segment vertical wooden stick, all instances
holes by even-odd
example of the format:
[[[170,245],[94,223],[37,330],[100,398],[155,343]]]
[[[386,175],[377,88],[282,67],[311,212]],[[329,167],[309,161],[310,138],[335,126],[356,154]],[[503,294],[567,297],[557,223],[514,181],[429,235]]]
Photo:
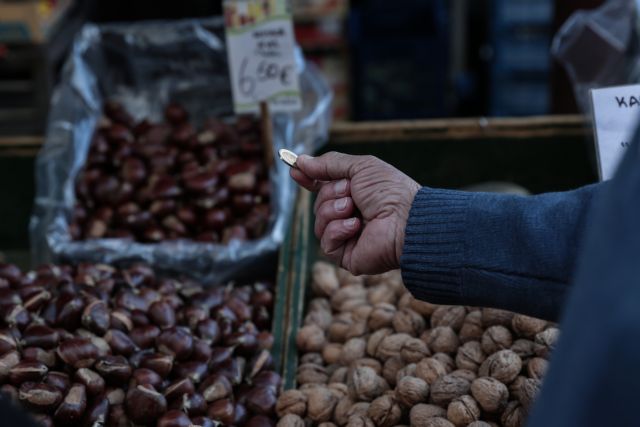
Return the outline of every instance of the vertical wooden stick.
[[[264,160],[266,165],[270,168],[274,165],[274,160],[273,130],[269,108],[267,102],[263,101],[260,104],[261,125],[262,141],[264,149]]]

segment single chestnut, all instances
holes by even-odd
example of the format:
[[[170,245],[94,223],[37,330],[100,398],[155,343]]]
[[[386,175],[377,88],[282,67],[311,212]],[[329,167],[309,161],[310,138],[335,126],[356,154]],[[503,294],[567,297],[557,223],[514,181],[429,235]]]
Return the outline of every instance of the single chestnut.
[[[138,348],[145,349],[151,348],[155,343],[156,338],[160,335],[160,330],[157,326],[153,325],[148,325],[144,326],[138,326],[132,329],[129,335],[131,339]]]
[[[191,355],[193,348],[193,338],[190,333],[189,330],[182,327],[173,327],[163,331],[156,340],[156,345],[159,351],[166,354],[174,356],[176,360],[186,360]]]
[[[150,369],[144,368],[139,368],[134,370],[132,376],[133,385],[150,385],[156,388],[160,388],[163,382],[162,377],[154,371]]]
[[[30,361],[23,361],[18,363],[9,370],[9,381],[15,385],[19,385],[25,382],[40,381],[44,378],[48,371],[47,366],[40,362]]]
[[[83,311],[81,319],[82,325],[89,330],[99,335],[103,335],[110,327],[110,317],[109,310],[105,302],[101,300],[95,300],[88,304]]]
[[[161,300],[155,302],[150,305],[148,313],[150,320],[160,328],[165,329],[175,326],[176,322],[176,318],[175,311],[172,306],[165,301]]]
[[[105,381],[99,374],[92,370],[87,368],[82,368],[77,370],[75,374],[75,380],[85,386],[86,392],[89,396],[96,396],[102,394],[105,388]]]
[[[58,424],[67,425],[77,425],[81,420],[86,408],[87,402],[86,387],[81,384],[74,384],[69,390],[64,399],[55,412],[54,419]]]
[[[35,323],[28,326],[23,333],[21,342],[22,346],[29,347],[33,346],[45,349],[50,349],[54,348],[58,345],[59,337],[59,333],[55,330],[44,324],[35,324]]]
[[[108,355],[99,359],[95,364],[95,369],[108,383],[116,385],[121,385],[126,383],[132,375],[132,369],[125,357],[121,356],[114,356]]]
[[[220,422],[225,425],[232,425],[235,419],[235,407],[233,403],[230,399],[220,399],[210,404],[208,409],[207,414],[212,420]]]
[[[183,396],[192,394],[196,391],[193,382],[187,378],[183,378],[185,379],[178,380],[169,385],[164,392],[164,395],[168,402],[170,402],[176,399],[182,399]]]
[[[157,422],[156,427],[188,427],[192,425],[192,423],[188,416],[181,411],[177,410],[170,410],[163,415]]]
[[[152,423],[159,419],[166,411],[167,405],[165,397],[159,393],[150,385],[139,385],[128,390],[125,405],[126,412],[130,420],[137,424],[143,425]]]
[[[18,393],[18,398],[21,403],[34,411],[47,413],[55,409],[62,399],[62,393],[54,387],[44,383],[24,382],[20,387]]]

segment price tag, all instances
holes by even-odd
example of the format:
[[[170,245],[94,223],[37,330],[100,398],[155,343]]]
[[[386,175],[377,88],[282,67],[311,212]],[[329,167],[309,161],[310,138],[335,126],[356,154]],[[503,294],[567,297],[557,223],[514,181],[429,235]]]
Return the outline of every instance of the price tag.
[[[225,0],[224,6],[227,45],[235,112],[240,113],[259,112],[259,102],[266,101],[271,112],[287,112],[301,110],[301,97],[294,53],[295,43],[290,8],[287,0]]]
[[[591,90],[591,99],[593,108],[595,137],[599,171],[601,180],[607,180],[613,177],[619,163],[626,150],[630,146],[640,115],[640,85],[628,85]]]

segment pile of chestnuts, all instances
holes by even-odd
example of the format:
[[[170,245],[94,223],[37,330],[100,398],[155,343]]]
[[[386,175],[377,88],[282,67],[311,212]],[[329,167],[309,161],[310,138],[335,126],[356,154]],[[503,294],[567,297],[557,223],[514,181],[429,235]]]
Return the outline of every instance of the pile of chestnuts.
[[[190,121],[187,111],[175,103],[165,106],[165,123],[153,123],[147,120],[136,123],[121,104],[109,102],[104,105],[104,117],[99,123],[91,144],[84,169],[80,172],[76,182],[76,203],[70,228],[71,239],[124,238],[142,242],[156,243],[164,240],[187,239],[210,243],[228,243],[231,239],[250,240],[263,236],[269,223],[271,187],[268,168],[265,166],[260,124],[254,117],[240,116],[231,122],[215,118],[207,119],[198,130]]]
[[[317,262],[313,268],[312,288],[314,296],[309,303],[304,323],[296,336],[300,357],[296,379],[299,388],[284,391],[277,401],[278,427],[399,427],[403,426],[420,427],[522,427],[540,386],[559,332],[555,326],[546,321],[502,310],[457,306],[440,306],[418,301],[405,290],[399,271],[374,276],[356,277],[325,262]]]
[[[263,427],[274,426],[274,409],[281,380],[279,375],[273,371],[271,323],[271,313],[274,300],[272,283],[267,282],[205,287],[191,281],[157,277],[148,267],[141,264],[119,269],[106,265],[81,264],[76,267],[47,265],[27,273],[10,264],[0,264],[0,398],[9,399],[32,413],[42,426],[128,427],[133,425],[167,427],[210,426]]]

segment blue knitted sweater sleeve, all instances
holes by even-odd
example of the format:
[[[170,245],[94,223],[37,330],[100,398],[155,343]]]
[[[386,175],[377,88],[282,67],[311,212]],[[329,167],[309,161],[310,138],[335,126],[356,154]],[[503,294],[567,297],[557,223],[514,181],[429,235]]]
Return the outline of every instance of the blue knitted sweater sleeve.
[[[577,251],[582,241],[591,198],[606,184],[596,184],[572,191],[525,197],[505,194],[479,193],[422,188],[415,197],[406,228],[401,266],[404,283],[416,298],[439,304],[456,304],[502,308],[552,320],[558,318],[572,275]]]

